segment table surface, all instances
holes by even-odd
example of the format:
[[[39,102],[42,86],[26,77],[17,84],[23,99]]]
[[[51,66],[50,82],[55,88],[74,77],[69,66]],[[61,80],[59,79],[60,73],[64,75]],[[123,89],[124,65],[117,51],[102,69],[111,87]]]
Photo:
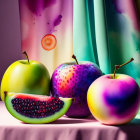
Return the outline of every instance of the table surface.
[[[10,115],[2,101],[0,101],[0,140],[140,140],[140,120],[138,114],[136,118],[129,123],[125,125],[117,126],[112,126],[104,125],[95,120],[93,117],[85,118],[87,119],[82,119],[68,118],[64,116],[54,122],[47,124],[26,124],[16,119],[12,116]]]

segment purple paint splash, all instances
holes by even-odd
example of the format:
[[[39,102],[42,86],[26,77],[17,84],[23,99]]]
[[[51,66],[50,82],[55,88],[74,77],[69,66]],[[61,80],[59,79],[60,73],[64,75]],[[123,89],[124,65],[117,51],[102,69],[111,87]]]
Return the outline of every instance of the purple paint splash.
[[[48,28],[50,29],[49,33],[51,34],[56,31],[58,30],[55,30],[55,26],[61,25],[60,24],[62,20],[62,15],[58,15],[54,20],[52,23],[49,23],[48,21],[47,26],[52,25]]]
[[[41,11],[48,7],[49,7],[55,4],[57,0],[26,0],[26,3],[30,11],[35,14],[38,15],[42,12]]]
[[[62,20],[62,15],[58,15],[56,19],[54,21],[54,26],[58,26],[61,22],[62,21],[61,18]]]
[[[113,4],[115,8],[116,11],[121,14],[125,12],[124,9],[124,2],[123,4],[122,0],[113,0]]]

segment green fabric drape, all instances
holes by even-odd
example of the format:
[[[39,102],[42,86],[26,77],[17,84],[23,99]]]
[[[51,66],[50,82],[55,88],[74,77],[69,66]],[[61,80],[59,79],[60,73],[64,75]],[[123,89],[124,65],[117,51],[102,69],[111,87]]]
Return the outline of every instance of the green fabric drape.
[[[140,18],[139,13],[140,15],[140,9],[139,11],[140,3],[136,0],[97,0],[74,0],[74,4],[73,33],[73,42],[74,52],[77,57],[80,61],[88,60],[94,62],[99,65],[104,74],[113,73],[115,64],[121,64],[127,62],[132,56],[134,59],[134,61],[117,71],[119,73],[124,73],[129,75],[133,77],[138,83],[140,86],[140,21],[139,23]]]
[[[85,0],[74,0],[73,3],[73,34],[74,53],[78,59],[80,61],[84,60],[85,61],[91,61],[95,62],[95,56],[93,54],[93,47],[92,40],[90,32],[90,26],[89,22],[88,9],[87,4]]]

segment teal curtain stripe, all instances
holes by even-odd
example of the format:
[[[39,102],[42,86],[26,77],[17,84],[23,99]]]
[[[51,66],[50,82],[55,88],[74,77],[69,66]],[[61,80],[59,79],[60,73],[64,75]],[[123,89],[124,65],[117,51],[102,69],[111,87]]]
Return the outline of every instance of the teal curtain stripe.
[[[95,59],[93,51],[92,41],[91,37],[90,28],[89,19],[87,11],[87,4],[85,0],[74,0],[73,2],[74,6],[73,4],[74,9],[73,14],[73,49],[74,53],[79,61],[90,61],[95,63]]]
[[[99,66],[98,56],[97,52],[96,41],[95,30],[95,26],[94,11],[94,1],[90,0],[87,0],[87,10],[89,18],[89,22],[90,26],[88,27],[90,27],[90,31],[92,42],[93,52],[93,56],[94,54],[96,64]]]
[[[110,65],[110,61],[108,45],[107,31],[106,26],[106,21],[104,5],[104,0],[94,0],[94,8],[95,24],[95,28],[96,40],[97,50],[99,62],[100,67],[102,71],[106,74],[110,73],[111,71]]]

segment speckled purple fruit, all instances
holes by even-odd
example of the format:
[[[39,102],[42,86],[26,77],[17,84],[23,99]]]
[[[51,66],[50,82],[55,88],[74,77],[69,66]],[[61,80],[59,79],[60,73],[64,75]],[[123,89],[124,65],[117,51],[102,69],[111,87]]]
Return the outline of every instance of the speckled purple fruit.
[[[71,63],[61,64],[54,72],[52,76],[51,83],[51,92],[53,96],[64,97],[70,97],[74,98],[74,101],[69,109],[66,114],[69,117],[86,117],[90,115],[90,112],[87,103],[87,91],[92,82],[96,79],[102,75],[102,73],[100,69],[94,64],[90,62],[82,62],[78,65],[73,62],[74,63]]]

